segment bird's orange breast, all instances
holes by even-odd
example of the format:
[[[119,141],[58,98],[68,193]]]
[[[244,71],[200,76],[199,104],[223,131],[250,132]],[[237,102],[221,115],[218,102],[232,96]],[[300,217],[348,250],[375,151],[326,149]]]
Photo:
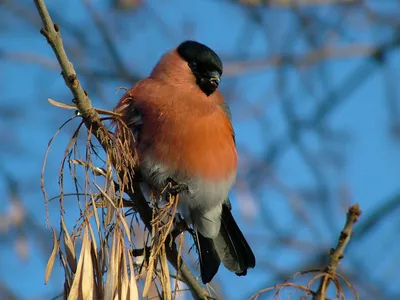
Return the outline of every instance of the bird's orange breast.
[[[237,171],[237,154],[233,138],[233,128],[227,116],[219,104],[220,98],[203,97],[203,94],[190,91],[172,89],[149,80],[131,90],[131,95],[134,100],[135,105],[142,113],[143,123],[140,134],[138,149],[141,157],[148,157],[155,161],[160,163],[167,167],[177,171],[186,173],[190,176],[197,176],[211,180],[224,180],[232,176]],[[218,93],[214,97],[222,97]]]

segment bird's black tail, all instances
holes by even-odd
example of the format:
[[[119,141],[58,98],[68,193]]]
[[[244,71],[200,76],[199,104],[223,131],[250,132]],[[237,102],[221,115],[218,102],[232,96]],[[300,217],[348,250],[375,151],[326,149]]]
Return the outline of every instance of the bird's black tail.
[[[199,258],[201,277],[204,284],[210,282],[217,272],[219,268],[221,260],[215,249],[213,239],[207,238],[201,235],[198,231],[196,237],[197,242],[197,246],[199,255]]]
[[[223,205],[221,219],[221,228],[218,236],[214,239],[207,238],[198,233],[197,245],[199,251],[201,275],[203,283],[209,283],[218,270],[221,261],[227,269],[235,273],[239,276],[246,275],[249,268],[254,268],[255,264],[255,257],[251,249],[238,226],[231,213],[229,202]]]
[[[240,276],[247,274],[247,269],[255,267],[255,257],[251,249],[233,217],[227,203],[223,205],[221,220],[221,227],[220,232],[216,239],[213,240],[216,251],[221,260],[226,268]]]

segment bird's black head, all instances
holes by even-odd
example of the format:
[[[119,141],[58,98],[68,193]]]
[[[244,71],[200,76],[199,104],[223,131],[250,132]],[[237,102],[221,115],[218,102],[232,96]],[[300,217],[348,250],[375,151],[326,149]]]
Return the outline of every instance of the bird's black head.
[[[177,51],[180,56],[187,62],[193,74],[195,75],[197,84],[204,93],[208,96],[212,94],[217,88],[219,84],[222,73],[223,66],[221,61],[217,54],[213,50],[206,46],[200,43],[193,41],[185,41],[178,46]]]

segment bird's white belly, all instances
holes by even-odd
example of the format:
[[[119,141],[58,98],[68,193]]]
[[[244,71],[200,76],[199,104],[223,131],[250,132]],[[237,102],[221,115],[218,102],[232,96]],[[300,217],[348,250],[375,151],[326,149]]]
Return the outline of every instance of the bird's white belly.
[[[171,170],[166,167],[147,158],[142,160],[140,168],[145,181],[149,183],[156,188],[160,190],[166,185],[167,178],[171,178],[178,183],[187,185],[189,192],[182,192],[179,197],[179,201],[178,205],[179,211],[187,222],[191,224],[206,237],[213,238],[219,233],[222,204],[226,199],[236,177],[236,173],[233,173],[227,180],[213,181],[209,181],[199,178],[191,177],[187,174],[181,174],[175,170]]]

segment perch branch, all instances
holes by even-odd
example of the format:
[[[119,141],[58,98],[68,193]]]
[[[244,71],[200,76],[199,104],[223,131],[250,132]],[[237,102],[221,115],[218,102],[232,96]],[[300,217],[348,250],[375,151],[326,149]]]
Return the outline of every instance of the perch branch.
[[[315,300],[326,300],[325,295],[329,286],[332,277],[334,277],[336,273],[336,270],[341,260],[344,256],[344,251],[347,245],[350,240],[354,224],[358,221],[358,219],[362,212],[360,209],[358,204],[357,204],[350,207],[348,211],[345,225],[339,237],[338,242],[336,248],[330,250],[330,254],[329,263],[325,270],[326,275],[321,278],[320,284],[318,290],[313,298]]]
[[[69,88],[74,97],[73,101],[85,123],[86,127],[91,130],[103,148],[108,154],[113,155],[111,151],[107,151],[113,148],[113,142],[107,129],[102,122],[99,115],[93,108],[87,93],[82,87],[72,64],[69,60],[65,51],[60,33],[60,28],[58,24],[54,24],[43,0],[34,0],[36,6],[44,26],[40,31],[52,48],[57,58],[59,64],[62,70],[62,75],[68,88]],[[200,284],[187,266],[179,256],[175,243],[170,248],[170,237],[165,242],[168,261],[173,265],[176,270],[179,265],[180,276],[190,289],[194,298],[199,299],[207,299],[209,294],[206,288]],[[148,205],[139,188],[137,188],[137,184],[133,183],[131,190],[125,191],[130,197],[136,201],[138,211],[141,218],[147,229],[151,232],[152,209]],[[111,161],[115,162],[115,158],[111,157]]]

